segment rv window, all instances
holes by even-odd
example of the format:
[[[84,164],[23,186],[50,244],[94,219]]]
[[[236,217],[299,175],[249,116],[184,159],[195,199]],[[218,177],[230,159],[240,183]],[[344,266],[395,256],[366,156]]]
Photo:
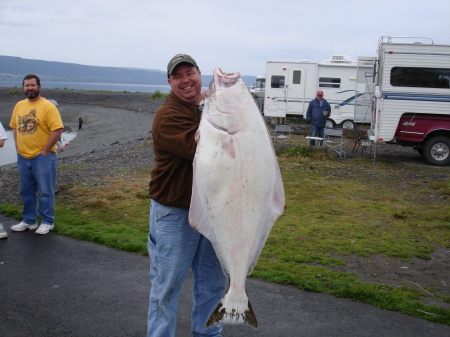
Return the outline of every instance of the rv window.
[[[336,78],[320,77],[319,80],[319,87],[325,87],[336,88],[340,88],[341,79],[340,78]]]
[[[284,88],[285,86],[285,78],[284,76],[274,75],[271,78],[271,88]]]
[[[265,87],[265,78],[261,79],[256,79],[256,82],[255,87],[259,89],[264,89]]]
[[[301,84],[301,71],[299,70],[294,70],[293,73],[293,80],[292,84]]]
[[[449,82],[450,78],[450,69],[438,68],[427,68],[405,67],[395,67],[391,69],[390,82],[392,86],[419,87],[444,88],[450,88]]]

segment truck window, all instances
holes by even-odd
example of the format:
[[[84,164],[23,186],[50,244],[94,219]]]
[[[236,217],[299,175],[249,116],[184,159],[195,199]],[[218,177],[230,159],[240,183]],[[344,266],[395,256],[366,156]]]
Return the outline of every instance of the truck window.
[[[440,68],[429,68],[407,67],[394,67],[391,69],[390,82],[392,86],[417,87],[446,88],[450,88],[449,82],[450,78],[450,69]]]
[[[340,78],[322,77],[320,77],[319,80],[319,87],[339,88],[340,88],[341,80]]]
[[[293,73],[293,80],[292,84],[301,84],[301,71],[299,70],[294,70]]]
[[[283,76],[277,75],[273,75],[271,78],[271,88],[284,88],[285,86],[285,77]]]

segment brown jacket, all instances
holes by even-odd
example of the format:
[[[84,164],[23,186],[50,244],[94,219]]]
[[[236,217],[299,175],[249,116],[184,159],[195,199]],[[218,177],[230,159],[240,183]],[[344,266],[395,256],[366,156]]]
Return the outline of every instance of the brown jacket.
[[[195,134],[200,124],[201,113],[196,106],[182,101],[171,92],[166,102],[155,113],[152,130],[153,144],[155,156],[155,166],[151,174],[151,178],[149,186],[149,193],[151,198],[157,202],[166,206],[189,208],[191,199],[193,176],[193,160],[195,155],[196,147]]]

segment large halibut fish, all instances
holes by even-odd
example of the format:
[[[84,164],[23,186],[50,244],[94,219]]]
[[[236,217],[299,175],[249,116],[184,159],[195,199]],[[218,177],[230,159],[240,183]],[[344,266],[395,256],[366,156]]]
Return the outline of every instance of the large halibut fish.
[[[238,324],[247,323],[257,328],[257,321],[245,290],[246,276],[252,272],[272,227],[277,218],[282,214],[285,202],[284,190],[279,167],[268,130],[252,96],[238,73],[225,74],[219,69],[214,69],[214,77],[208,91],[200,124],[196,137],[198,142],[194,163],[194,176],[192,198],[189,216],[190,225],[210,240],[220,261],[222,269],[229,280],[229,289],[207,322],[207,326],[221,323],[230,324]]]

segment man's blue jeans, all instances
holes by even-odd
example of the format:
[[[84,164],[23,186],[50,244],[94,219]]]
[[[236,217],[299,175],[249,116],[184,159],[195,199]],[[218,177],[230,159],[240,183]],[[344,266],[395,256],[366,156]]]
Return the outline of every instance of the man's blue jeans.
[[[218,325],[205,329],[206,322],[224,294],[226,282],[226,278],[223,273],[219,261],[209,240],[191,227],[188,221],[189,209],[164,206],[152,200],[150,211],[150,230],[148,242],[148,248],[150,259],[150,279],[151,283],[149,311],[148,316],[148,330],[147,337],[170,337],[175,336],[178,299],[182,284],[190,268],[193,272],[193,297],[192,336],[221,336],[222,326]]]
[[[30,225],[36,223],[38,214],[42,217],[42,224],[52,225],[54,221],[55,190],[57,166],[58,159],[56,153],[50,152],[49,156],[40,154],[32,159],[26,159],[18,154],[17,165],[20,176],[20,194],[23,204],[22,216],[23,222]]]
[[[313,137],[317,137],[324,138],[324,133],[325,127],[318,126],[313,123],[311,123],[310,126],[310,136]],[[311,139],[310,141],[310,145],[313,146],[315,146],[315,140]],[[320,141],[320,146],[323,146],[323,140]]]

